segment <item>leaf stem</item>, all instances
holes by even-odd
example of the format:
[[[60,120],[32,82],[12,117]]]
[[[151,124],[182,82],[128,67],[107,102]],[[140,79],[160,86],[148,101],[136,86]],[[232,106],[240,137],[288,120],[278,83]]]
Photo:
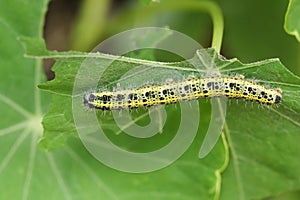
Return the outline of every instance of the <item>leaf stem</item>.
[[[217,52],[220,53],[222,43],[224,27],[224,22],[222,12],[220,8],[217,4],[213,3],[210,8],[212,8],[209,10],[212,18],[213,26],[213,34],[211,47],[216,49]]]

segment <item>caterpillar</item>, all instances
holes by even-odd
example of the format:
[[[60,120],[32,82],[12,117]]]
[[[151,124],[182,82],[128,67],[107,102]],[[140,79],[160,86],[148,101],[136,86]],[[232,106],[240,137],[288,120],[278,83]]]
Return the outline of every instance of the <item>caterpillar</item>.
[[[170,104],[179,102],[192,100],[209,97],[219,97],[224,96],[230,98],[242,99],[268,105],[279,104],[282,99],[282,92],[280,88],[270,89],[264,86],[260,85],[256,82],[252,80],[246,80],[243,75],[238,75],[234,76],[213,76],[200,78],[198,77],[189,77],[186,79],[176,82],[168,80],[163,84],[159,84],[145,85],[141,87],[126,89],[114,89],[113,91],[105,90],[94,92],[89,92],[84,95],[83,100],[84,105],[93,108],[103,110],[113,110],[130,109],[142,107],[148,107],[160,104]]]

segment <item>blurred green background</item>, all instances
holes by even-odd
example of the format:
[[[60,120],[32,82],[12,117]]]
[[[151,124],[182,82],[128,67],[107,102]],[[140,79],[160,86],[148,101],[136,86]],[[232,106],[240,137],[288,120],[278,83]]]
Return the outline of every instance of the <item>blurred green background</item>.
[[[49,6],[49,10],[47,14],[44,35],[49,49],[64,50],[70,49],[84,51],[89,51],[99,43],[110,36],[131,28],[149,26],[167,26],[174,30],[180,31],[198,41],[204,47],[209,47],[211,43],[212,29],[211,19],[208,14],[200,11],[190,10],[180,7],[180,2],[176,1],[178,6],[161,11],[156,7],[160,2],[149,2],[149,0],[130,0],[126,1],[116,0],[86,0],[82,1],[76,0],[52,0]],[[247,1],[230,0],[224,1],[216,1],[222,10],[225,24],[224,36],[221,54],[228,58],[236,57],[246,63],[264,59],[278,57],[286,67],[296,74],[300,75],[300,45],[294,37],[286,33],[283,28],[285,13],[288,5],[288,1],[275,1],[269,0],[261,1],[257,0]],[[48,79],[53,79],[53,74],[48,70],[52,63],[45,63]],[[171,2],[176,2],[172,0],[161,0],[160,3]]]

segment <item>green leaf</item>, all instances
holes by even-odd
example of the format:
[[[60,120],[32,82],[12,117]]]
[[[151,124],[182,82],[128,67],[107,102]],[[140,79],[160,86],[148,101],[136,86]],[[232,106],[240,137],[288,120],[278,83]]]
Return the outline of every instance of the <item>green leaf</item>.
[[[23,58],[21,46],[17,38],[22,35],[40,37],[35,41],[40,41],[42,26],[41,20],[46,7],[46,2],[38,1],[1,1],[0,6],[1,53],[0,66],[1,66],[0,103],[1,110],[4,115],[0,122],[1,151],[0,158],[0,199],[141,199],[217,199],[222,183],[221,194],[221,199],[250,199],[271,196],[290,190],[299,190],[299,149],[297,145],[299,129],[299,78],[294,76],[289,72],[276,60],[268,60],[248,65],[244,65],[234,60],[227,61],[219,60],[218,67],[225,63],[224,73],[236,72],[257,80],[272,87],[282,87],[284,98],[282,105],[269,109],[250,104],[232,101],[228,108],[226,133],[231,155],[230,163],[222,178],[220,174],[226,166],[226,153],[220,140],[213,150],[205,159],[197,160],[197,155],[204,136],[198,134],[189,150],[178,160],[172,165],[164,169],[153,173],[139,174],[132,174],[122,173],[104,166],[94,159],[90,155],[78,140],[69,137],[76,134],[72,118],[71,105],[71,96],[76,66],[88,55],[76,52],[60,53],[47,52],[38,42],[28,46],[32,54],[44,57],[55,57],[59,59],[56,65],[57,80],[39,86],[51,92],[53,101],[50,110],[44,118],[44,126],[49,127],[48,131],[53,131],[43,140],[44,148],[51,148],[60,146],[69,138],[67,146],[49,153],[40,152],[35,144],[41,133],[39,121],[48,101],[48,97],[41,94],[41,99],[35,86],[42,80],[40,71],[41,62]],[[209,105],[201,100],[201,117],[200,132],[205,133],[209,119]],[[189,67],[187,63],[179,63],[171,65],[174,72],[175,67],[185,68]],[[108,71],[107,82],[120,78]],[[122,60],[114,66],[129,66]],[[111,56],[101,55],[103,60],[98,62],[103,63]],[[146,61],[129,60],[136,64],[146,63]],[[116,143],[119,137],[112,136]],[[129,138],[120,138],[127,143]],[[167,141],[171,138],[164,138],[162,142]]]
[[[136,199],[152,197],[158,199],[194,199],[200,196],[204,199],[212,199],[219,195],[220,173],[223,167],[226,163],[224,149],[221,140],[217,145],[212,154],[201,162],[190,163],[190,160],[196,158],[200,143],[202,140],[203,135],[199,135],[190,149],[194,149],[178,160],[172,165],[165,169],[151,173],[137,175],[120,173],[96,162],[89,161],[90,157],[86,153],[81,145],[78,144],[74,146],[76,151],[83,152],[82,157],[84,161],[74,155],[75,153],[71,148],[65,147],[59,152],[67,152],[66,158],[71,156],[67,154],[72,154],[76,162],[81,163],[88,163],[89,171],[100,173],[101,180],[105,182],[104,186],[97,186],[97,189],[83,181],[90,179],[90,175],[69,171],[79,175],[78,180],[67,184],[72,185],[73,183],[80,184],[80,187],[89,192],[85,194],[81,194],[83,198],[94,198],[93,195],[99,193],[101,197],[108,199]],[[21,40],[27,50],[27,56],[31,54],[48,57],[55,57],[62,62],[57,62],[53,69],[61,72],[56,74],[56,79],[45,84],[38,86],[53,93],[52,98],[52,103],[49,111],[43,118],[44,136],[40,142],[40,146],[46,150],[50,150],[58,147],[65,143],[67,138],[72,135],[77,136],[77,132],[74,125],[71,107],[72,103],[72,94],[75,75],[83,60],[90,55],[77,52],[67,52],[63,53],[53,52],[49,52],[43,49],[44,44],[40,40],[23,37]],[[110,139],[121,146],[133,151],[150,151],[162,146],[169,142],[175,135],[163,133],[145,141],[137,140],[127,137],[123,133],[118,136],[113,134],[109,135]],[[121,57],[120,61],[115,61],[113,65],[121,68],[120,73],[125,72],[139,64],[152,61],[146,61],[137,59]],[[107,60],[107,55],[97,54],[90,54],[92,59],[93,66],[101,66],[109,60],[120,57],[109,55]],[[104,73],[106,78],[101,81],[106,83],[119,78],[121,74],[117,74],[112,70],[108,70]],[[116,126],[111,122],[109,117],[100,120],[103,126],[106,130],[115,130]],[[148,58],[152,58],[152,50],[139,54]],[[195,170],[189,171],[185,170],[188,165]],[[94,55],[102,57],[104,59],[94,59]],[[59,169],[69,168],[69,165],[59,167]],[[54,91],[58,83],[61,89]],[[198,176],[199,170],[205,173]],[[121,59],[130,60],[129,64]],[[160,34],[163,40],[166,34]],[[72,148],[75,142],[71,140]],[[178,183],[178,177],[183,181]],[[67,164],[73,160],[66,160]],[[36,48],[30,48],[32,44]],[[132,187],[136,191],[132,193]],[[111,188],[108,192],[106,187]],[[70,56],[74,57],[71,59],[67,58]],[[145,80],[134,80],[142,82]],[[156,40],[160,40],[155,35]],[[67,70],[65,72],[61,71],[63,69]],[[179,190],[174,193],[174,189]],[[75,70],[72,74],[69,72]]]
[[[190,151],[174,165],[154,173],[138,174],[122,173],[104,166],[90,156],[82,144],[76,139],[69,139],[68,146],[49,153],[38,151],[37,142],[41,135],[42,129],[40,124],[41,118],[48,105],[49,96],[43,94],[35,87],[44,80],[41,71],[41,61],[24,58],[19,38],[24,42],[31,42],[31,46],[27,46],[27,52],[39,51],[41,55],[53,55],[62,56],[58,53],[49,53],[45,49],[41,39],[41,23],[47,2],[27,2],[26,7],[19,2],[9,1],[5,4],[2,0],[0,9],[9,8],[7,12],[1,12],[1,19],[5,19],[13,13],[16,20],[12,22],[8,20],[0,22],[2,43],[0,63],[1,67],[0,102],[1,111],[5,115],[0,122],[1,151],[0,178],[0,199],[129,199],[151,198],[160,199],[193,199],[197,198],[212,199],[216,194],[217,187],[220,183],[220,167],[224,162],[223,152],[224,150],[221,141],[213,152],[211,158],[207,158],[201,162],[188,162],[195,157],[194,151]],[[62,79],[68,80],[62,87],[66,87],[52,97],[52,103],[49,111],[44,117],[43,126],[50,127],[53,133],[49,133],[47,139],[53,143],[46,143],[50,146],[54,145],[59,146],[59,140],[63,143],[73,130],[75,134],[70,107],[70,84],[74,77],[68,75],[73,66],[71,60],[67,60],[67,63],[71,61],[70,68],[66,72],[66,76],[61,74]],[[197,150],[201,140],[201,135],[199,140],[196,140],[191,149]],[[39,37],[31,41],[22,35]],[[24,28],[21,33],[17,31],[20,25]],[[19,20],[25,20],[26,24],[20,24]],[[11,2],[15,3],[13,7],[9,5]],[[71,59],[76,62],[82,59]],[[35,16],[28,21],[29,16]],[[64,55],[60,60],[64,61]],[[56,123],[56,129],[52,125]],[[61,75],[57,74],[58,80]],[[32,32],[27,30],[33,28]]]
[[[242,74],[248,79],[253,79],[264,85],[283,89],[283,102],[277,107],[266,107],[251,103],[232,100],[227,109],[225,133],[227,138],[230,151],[230,158],[229,165],[223,175],[221,199],[244,199],[263,198],[286,191],[299,189],[300,163],[298,159],[300,148],[298,144],[300,127],[300,79],[285,68],[278,59],[271,59],[248,64],[241,63],[236,59],[226,60],[216,55],[215,64],[223,74]],[[56,80],[41,85],[40,87],[53,93],[53,96],[61,96],[54,99],[53,103],[57,109],[49,111],[55,115],[71,112],[72,91],[76,74],[87,54],[78,55],[71,52],[61,54],[52,52],[52,56],[58,58],[54,69],[57,76]],[[100,84],[107,84],[120,78],[113,69],[123,69],[118,71],[121,74],[133,68],[138,64],[156,66],[156,72],[163,71],[169,76],[178,73],[186,76],[190,73],[196,73],[190,64],[186,62],[162,64],[157,62],[141,60],[123,57],[113,57],[119,59],[111,65],[112,71],[108,70],[101,80]],[[51,120],[45,129],[53,130],[43,136],[44,148],[51,149],[61,145],[66,138],[60,139],[61,133],[54,130],[58,123],[50,124]],[[117,144],[133,151],[140,149],[149,150],[146,144],[136,145],[139,141],[133,141],[122,134],[117,136],[109,133],[108,137]],[[94,58],[91,67],[92,71],[101,70],[101,63],[105,65],[108,60],[113,59],[112,55],[98,54],[87,55]],[[170,133],[164,132],[159,140],[150,141],[150,146],[163,145],[163,141],[169,141]],[[197,140],[198,147],[194,146],[182,158],[187,162],[194,162],[194,158],[190,159],[189,155],[196,155],[200,146]],[[101,124],[113,133],[117,130],[111,121],[103,120],[103,116],[98,116]],[[208,169],[216,165],[212,162],[205,163],[214,157],[214,153],[203,160],[198,161],[197,165],[199,169],[208,164]],[[72,124],[72,115],[64,114],[66,120],[62,121],[62,127],[66,127]],[[226,156],[226,152],[222,151],[220,142],[214,150],[220,158]],[[202,107],[201,118],[204,114],[205,127],[207,127],[209,115],[209,111]],[[214,57],[215,51],[208,49],[199,51],[200,55],[204,53]],[[223,165],[213,168],[220,172],[226,164],[226,160]],[[175,190],[183,194],[185,189],[181,186]],[[75,125],[70,130],[69,135],[75,135]],[[138,78],[133,80],[137,85],[142,84]],[[262,183],[265,187],[257,187],[257,183]],[[143,81],[148,74],[140,76]],[[166,76],[160,76],[161,82]],[[89,88],[87,84],[83,91]],[[191,171],[188,166],[185,171]],[[173,107],[167,109],[172,112]],[[198,135],[204,130],[200,129]],[[204,137],[200,137],[200,143]],[[193,61],[198,60],[196,56]],[[44,123],[48,122],[46,117]],[[220,183],[218,179],[215,184]],[[40,55],[37,51],[35,55]],[[208,106],[202,101],[203,105]]]
[[[0,199],[36,199],[42,196],[40,189],[40,181],[45,181],[46,177],[39,176],[42,172],[41,164],[35,161],[42,159],[44,155],[36,150],[38,138],[42,136],[42,125],[41,127],[42,114],[47,108],[49,96],[39,90],[36,85],[45,79],[42,72],[42,65],[41,60],[25,59],[23,49],[18,39],[21,35],[36,37],[41,36],[43,17],[46,11],[47,1],[4,1],[0,1],[0,27],[1,33],[0,66],[0,108],[2,115],[0,122],[0,144],[1,148],[0,161]],[[44,192],[48,192],[56,187],[45,187]],[[55,178],[50,178],[49,181],[55,180]]]
[[[291,35],[294,35],[298,41],[299,43],[300,41],[300,5],[300,1],[298,0],[290,0],[289,3],[288,8],[286,12],[284,27],[286,32]]]

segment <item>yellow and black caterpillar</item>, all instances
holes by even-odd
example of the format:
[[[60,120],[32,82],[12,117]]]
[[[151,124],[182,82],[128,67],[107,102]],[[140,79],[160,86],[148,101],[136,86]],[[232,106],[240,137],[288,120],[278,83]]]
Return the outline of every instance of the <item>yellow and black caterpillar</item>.
[[[85,107],[93,108],[103,110],[111,110],[130,109],[142,107],[148,107],[160,104],[168,104],[208,97],[219,97],[224,96],[230,98],[234,98],[257,102],[262,104],[271,105],[280,103],[282,99],[282,92],[280,88],[273,89],[269,89],[252,80],[247,80],[241,75],[236,76],[215,76],[200,78],[194,77],[190,77],[184,80],[177,82],[171,81],[167,81],[163,84],[153,85],[145,85],[141,87],[126,89],[115,89],[115,91],[110,91],[106,90],[86,93],[83,98]]]

